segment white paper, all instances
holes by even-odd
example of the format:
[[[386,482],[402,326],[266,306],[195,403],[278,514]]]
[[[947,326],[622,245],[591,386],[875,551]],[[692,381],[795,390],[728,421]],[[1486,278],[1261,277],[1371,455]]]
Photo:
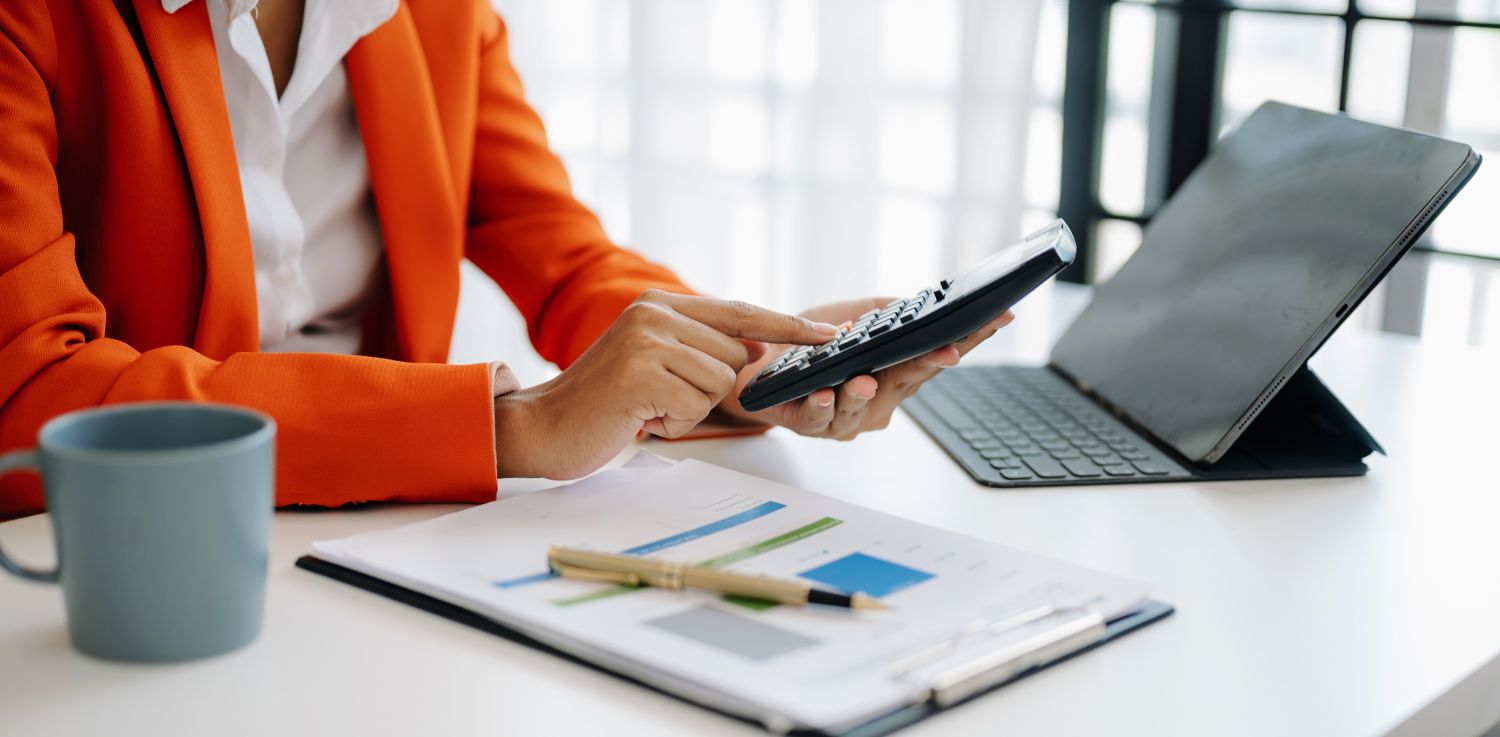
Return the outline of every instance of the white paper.
[[[494,502],[412,525],[313,545],[317,556],[475,610],[549,644],[729,711],[772,723],[784,721],[819,729],[856,724],[909,703],[923,692],[923,682],[891,676],[890,664],[952,637],[977,621],[993,620],[1043,605],[1091,608],[1109,619],[1139,607],[1148,592],[1143,585],[920,524],[691,459],[672,465],[632,464],[559,488]],[[893,607],[889,612],[854,612],[818,606],[752,608],[704,591],[632,590],[547,576],[546,551],[552,544],[629,553],[764,575],[807,578],[822,588],[866,591]]]

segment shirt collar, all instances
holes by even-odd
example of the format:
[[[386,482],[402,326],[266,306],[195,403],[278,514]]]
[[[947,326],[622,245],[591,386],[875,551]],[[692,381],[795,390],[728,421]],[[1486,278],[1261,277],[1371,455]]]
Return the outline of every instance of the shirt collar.
[[[364,36],[393,17],[399,6],[399,0],[380,0],[376,2],[346,2],[342,3],[350,25],[354,31],[356,38]],[[226,17],[231,21],[254,10],[258,5],[259,0],[205,0],[211,2],[223,2],[228,11]],[[162,8],[169,14],[173,14],[191,3],[195,0],[162,0]]]
[[[228,10],[227,17],[231,20],[251,11],[258,5],[258,0],[207,0],[215,2],[222,2]],[[174,14],[182,8],[192,3],[195,0],[162,0],[163,9],[169,14]]]

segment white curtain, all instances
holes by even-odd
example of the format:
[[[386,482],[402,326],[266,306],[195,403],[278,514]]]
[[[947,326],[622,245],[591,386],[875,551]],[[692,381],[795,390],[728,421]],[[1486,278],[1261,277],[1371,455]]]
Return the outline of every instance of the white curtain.
[[[910,293],[1005,244],[1043,215],[1027,210],[1028,129],[1039,101],[1033,78],[1042,0],[497,0],[530,102],[543,114],[553,146],[567,162],[577,196],[599,214],[612,238],[672,267],[698,290],[790,310],[855,296]]]

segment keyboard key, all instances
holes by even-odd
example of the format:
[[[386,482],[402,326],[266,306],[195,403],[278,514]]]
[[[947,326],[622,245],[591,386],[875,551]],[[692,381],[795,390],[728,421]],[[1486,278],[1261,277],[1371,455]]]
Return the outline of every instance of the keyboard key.
[[[871,326],[868,332],[869,336],[873,337],[881,334],[889,330],[893,323],[888,319]]]
[[[997,469],[1014,468],[1020,468],[1022,464],[1019,458],[1013,457],[1001,458],[993,459],[989,461],[990,466]]]
[[[1065,478],[1068,474],[1064,467],[1055,460],[1047,456],[1039,455],[1030,455],[1021,457],[1025,464],[1038,476],[1044,478]]]
[[[989,433],[985,430],[976,428],[959,431],[959,435],[966,440],[972,440],[978,438],[989,437]]]
[[[1105,455],[1094,455],[1090,456],[1091,461],[1100,466],[1121,465],[1125,465],[1126,461],[1117,455],[1111,454]]]
[[[1082,457],[1081,453],[1070,447],[1057,450],[1053,450],[1049,452],[1052,457],[1059,460],[1078,458]]]
[[[1143,474],[1152,475],[1164,475],[1169,473],[1170,469],[1164,465],[1151,461],[1133,461],[1133,466]]]
[[[1103,466],[1103,471],[1111,476],[1131,476],[1136,474],[1135,470],[1132,466],[1120,464],[1118,465],[1109,465]]]
[[[1144,461],[1149,459],[1148,455],[1138,450],[1127,450],[1120,453],[1123,458],[1133,461]]]
[[[924,392],[919,399],[948,426],[961,434],[965,432],[985,432],[969,414],[961,406],[942,394],[936,393],[929,395]]]
[[[1096,477],[1101,475],[1101,469],[1090,461],[1083,459],[1062,460],[1062,464],[1072,475],[1080,477]]]
[[[969,441],[969,445],[976,450],[991,449],[997,449],[1002,447],[1002,443],[998,439],[991,437],[974,438]]]
[[[1011,480],[1023,480],[1033,478],[1033,474],[1028,470],[1024,468],[1008,468],[1004,469],[1000,469],[1000,474],[1004,479]]]
[[[979,451],[980,457],[989,460],[1004,458],[1011,458],[1015,457],[1012,452],[1005,448],[984,448]]]

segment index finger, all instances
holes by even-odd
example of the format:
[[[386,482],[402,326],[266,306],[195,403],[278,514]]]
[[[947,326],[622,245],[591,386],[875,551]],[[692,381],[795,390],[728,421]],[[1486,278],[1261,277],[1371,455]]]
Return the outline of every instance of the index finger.
[[[731,337],[775,343],[814,345],[824,343],[837,333],[837,327],[826,323],[816,323],[805,318],[774,311],[740,301],[728,301],[688,295],[667,294],[659,300],[681,314]]]

